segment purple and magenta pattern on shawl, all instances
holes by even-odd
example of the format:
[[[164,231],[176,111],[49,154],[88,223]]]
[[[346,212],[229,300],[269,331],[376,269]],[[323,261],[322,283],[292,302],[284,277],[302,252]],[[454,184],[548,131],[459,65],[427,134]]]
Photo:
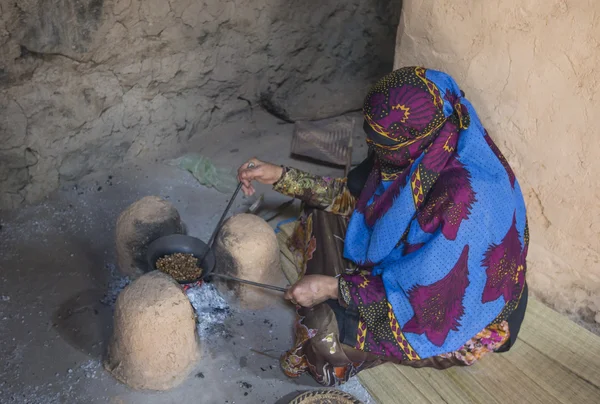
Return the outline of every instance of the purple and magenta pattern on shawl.
[[[507,305],[519,297],[525,282],[527,245],[525,234],[526,212],[520,187],[508,163],[483,127],[474,109],[452,78],[444,73],[419,67],[407,67],[391,73],[378,82],[367,95],[364,106],[369,148],[376,154],[376,161],[350,220],[345,243],[345,257],[370,270],[370,275],[380,277],[381,286],[375,291],[355,289],[355,294],[375,308],[373,296],[385,292],[381,299],[390,303],[401,333],[421,359],[454,351],[494,321]],[[389,338],[384,338],[387,347],[366,347],[379,354],[396,352],[400,347],[391,348]],[[380,317],[386,308],[380,307]]]

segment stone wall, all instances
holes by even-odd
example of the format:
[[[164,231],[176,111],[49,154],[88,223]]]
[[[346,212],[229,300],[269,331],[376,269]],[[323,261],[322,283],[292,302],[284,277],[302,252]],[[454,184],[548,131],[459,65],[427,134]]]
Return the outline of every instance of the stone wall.
[[[552,306],[586,322],[593,329],[600,330],[600,167],[600,122],[597,118],[600,108],[600,5],[597,0],[408,0],[404,2],[397,42],[395,66],[420,65],[445,71],[453,75],[478,110],[482,120],[507,157],[517,174],[527,202],[531,231],[528,279],[533,293]]]
[[[130,160],[169,157],[183,150],[190,137],[208,135],[208,130],[223,122],[246,119],[250,107],[262,106],[288,120],[321,118],[360,108],[367,86],[392,68],[395,36],[401,0],[340,1],[250,0],[0,0],[0,208],[10,208],[40,199],[63,183],[76,180],[86,174]]]

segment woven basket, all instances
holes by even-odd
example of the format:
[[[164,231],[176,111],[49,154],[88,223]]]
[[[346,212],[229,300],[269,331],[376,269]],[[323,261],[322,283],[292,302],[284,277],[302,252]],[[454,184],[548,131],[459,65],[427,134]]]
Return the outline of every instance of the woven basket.
[[[289,404],[362,404],[362,402],[349,394],[338,390],[328,389],[324,390],[314,390],[303,393],[293,399]]]

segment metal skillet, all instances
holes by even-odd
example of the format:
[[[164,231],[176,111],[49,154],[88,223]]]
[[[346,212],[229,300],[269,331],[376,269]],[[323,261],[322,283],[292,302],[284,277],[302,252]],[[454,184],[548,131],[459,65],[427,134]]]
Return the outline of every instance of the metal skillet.
[[[192,236],[178,234],[162,237],[154,241],[149,245],[146,256],[148,261],[149,267],[153,270],[157,270],[156,265],[157,260],[162,257],[177,253],[190,254],[197,258],[202,272],[199,278],[187,281],[177,281],[181,284],[187,284],[194,283],[200,280],[206,280],[211,277],[215,277],[263,288],[282,292],[286,292],[286,288],[246,280],[231,276],[214,272],[215,264],[215,257],[212,249],[212,245],[232,205],[242,186],[240,181],[210,238],[208,244]],[[253,168],[255,163],[250,163],[247,168]]]
[[[150,244],[146,254],[148,263],[151,270],[157,270],[156,261],[162,257],[177,253],[190,254],[199,260],[199,266],[203,271],[199,278],[186,281],[177,280],[181,284],[189,284],[194,283],[200,280],[207,280],[212,277],[228,280],[276,291],[285,292],[286,288],[246,280],[231,276],[214,272],[216,261],[213,251],[200,239],[186,235],[176,234],[159,238]]]

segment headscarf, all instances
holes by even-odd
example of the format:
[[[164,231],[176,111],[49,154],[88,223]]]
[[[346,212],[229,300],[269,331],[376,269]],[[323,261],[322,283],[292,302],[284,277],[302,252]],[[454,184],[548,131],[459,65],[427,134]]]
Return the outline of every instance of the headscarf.
[[[494,321],[510,313],[511,302],[518,302],[525,280],[525,259],[528,241],[525,206],[519,186],[508,164],[481,124],[475,111],[453,79],[444,73],[419,67],[407,67],[395,71],[381,79],[368,93],[363,108],[368,146],[375,159],[350,221],[345,242],[345,257],[383,277],[387,297],[406,340],[422,358],[453,351]]]

